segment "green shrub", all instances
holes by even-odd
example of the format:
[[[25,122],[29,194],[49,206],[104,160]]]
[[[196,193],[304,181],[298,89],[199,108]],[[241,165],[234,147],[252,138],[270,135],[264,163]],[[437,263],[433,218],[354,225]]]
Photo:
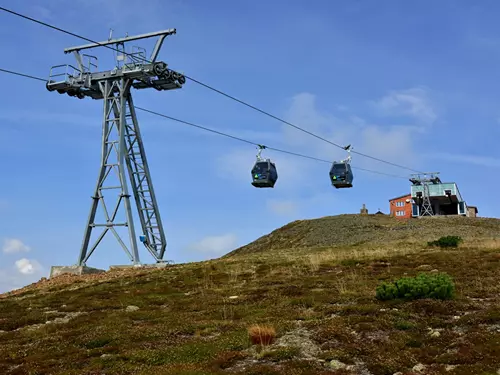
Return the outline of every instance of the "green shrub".
[[[458,236],[445,236],[443,237],[442,237],[437,240],[428,242],[428,246],[438,246],[442,248],[449,247],[458,247],[459,243],[462,242],[462,238]]]
[[[294,359],[296,357],[300,354],[300,349],[296,347],[285,347],[270,351],[266,351],[262,353],[261,354],[261,358],[267,359],[275,362]]]
[[[88,349],[94,349],[103,347],[112,342],[112,339],[108,338],[100,338],[96,339],[86,342],[83,346]]]
[[[396,329],[401,330],[410,330],[414,328],[415,328],[415,324],[412,324],[414,323],[403,320],[398,320],[394,325]]]
[[[455,287],[452,278],[446,274],[429,275],[427,274],[420,274],[416,277],[404,277],[390,283],[383,283],[376,288],[376,298],[385,301],[385,300],[400,299],[411,300],[427,298],[440,299],[442,300],[454,298]]]
[[[354,267],[358,264],[360,264],[364,263],[356,259],[345,259],[340,262],[340,266],[341,265],[345,267]]]

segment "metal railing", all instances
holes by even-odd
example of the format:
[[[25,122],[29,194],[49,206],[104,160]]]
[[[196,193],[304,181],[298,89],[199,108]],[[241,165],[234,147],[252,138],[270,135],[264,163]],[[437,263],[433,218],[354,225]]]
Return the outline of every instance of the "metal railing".
[[[48,83],[64,82],[69,83],[71,78],[76,79],[81,79],[83,76],[83,72],[79,69],[69,64],[61,64],[63,65],[58,65],[51,67],[49,75],[49,79]],[[65,77],[59,80],[58,77]]]
[[[98,61],[97,57],[92,55],[82,54],[83,57],[87,58],[86,61],[87,64],[84,64],[84,72],[89,73],[93,73],[97,72],[98,68],[97,61]],[[95,62],[95,63],[93,62],[94,60]]]

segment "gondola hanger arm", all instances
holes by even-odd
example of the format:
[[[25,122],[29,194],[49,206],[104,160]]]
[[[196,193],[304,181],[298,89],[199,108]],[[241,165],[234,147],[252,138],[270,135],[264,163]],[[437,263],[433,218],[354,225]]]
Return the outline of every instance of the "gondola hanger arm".
[[[264,159],[261,156],[262,151],[266,148],[268,148],[264,145],[262,145],[258,144],[257,147],[258,148],[257,159],[259,161]]]

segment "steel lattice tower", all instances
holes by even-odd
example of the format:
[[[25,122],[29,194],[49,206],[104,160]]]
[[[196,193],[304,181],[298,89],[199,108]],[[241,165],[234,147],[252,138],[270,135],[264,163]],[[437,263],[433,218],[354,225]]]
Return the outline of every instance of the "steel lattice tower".
[[[169,90],[181,88],[186,81],[184,76],[167,68],[167,64],[156,60],[164,39],[168,36],[176,33],[175,28],[158,32],[111,40],[103,42],[68,48],[64,52],[74,54],[78,67],[62,65],[52,67],[46,87],[50,91],[55,91],[82,99],[86,97],[103,100],[102,142],[101,161],[97,182],[93,193],[91,206],[77,263],[78,267],[84,265],[109,231],[113,234],[130,259],[133,264],[140,264],[128,184],[130,182],[142,230],[141,241],[158,263],[163,262],[167,243],[154,190],[130,88],[140,89],[151,88],[158,90]],[[118,52],[116,66],[110,71],[97,71],[97,57],[81,54],[82,50],[110,45]],[[131,53],[126,53],[126,44],[132,41],[159,36],[150,58],[146,59],[146,51],[142,48],[134,46]],[[116,227],[128,227],[129,247],[116,231]],[[96,214],[100,205],[104,216],[104,222],[96,221]],[[90,241],[93,233],[98,228],[103,230],[92,245]],[[117,217],[120,207],[124,207],[125,219],[120,221]],[[109,205],[110,199],[104,197],[114,191],[116,201]]]
[[[422,212],[421,216],[433,216],[434,214],[432,208],[432,206],[430,200],[430,196],[428,182],[423,182],[423,195]]]
[[[434,216],[434,214],[431,203],[430,198],[429,184],[433,184],[442,183],[438,176],[439,172],[432,172],[434,173],[413,174],[410,180],[414,185],[421,185],[423,190],[422,195],[422,201],[421,212],[419,216]]]

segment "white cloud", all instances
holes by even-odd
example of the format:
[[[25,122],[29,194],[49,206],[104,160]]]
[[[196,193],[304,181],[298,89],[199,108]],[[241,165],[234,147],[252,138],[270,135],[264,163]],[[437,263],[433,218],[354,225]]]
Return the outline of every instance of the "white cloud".
[[[12,267],[0,269],[0,293],[4,293],[10,291],[23,287],[39,280],[41,277],[46,276],[44,267],[37,261],[33,259],[27,259],[23,258],[18,260]]]
[[[236,248],[238,244],[236,234],[228,234],[217,236],[209,236],[204,238],[199,241],[192,244],[187,247],[191,250],[206,253],[211,253],[222,254],[230,251]]]
[[[28,275],[34,274],[40,271],[42,268],[39,262],[33,259],[21,258],[23,259],[16,260],[15,265],[17,269],[21,274]]]
[[[414,135],[418,132],[414,127],[408,126],[394,126],[385,128],[374,125],[368,125],[363,127],[360,133],[361,147],[360,151],[366,154],[385,160],[405,165],[412,165],[414,162],[414,150],[413,152]],[[387,165],[378,163],[370,162],[369,167],[378,170],[387,170]],[[405,173],[408,172],[398,168],[397,173]],[[353,158],[359,158],[359,156],[353,155]]]
[[[343,144],[346,142],[338,131],[341,126],[341,120],[329,113],[320,111],[317,107],[316,102],[316,96],[310,93],[305,92],[295,95],[291,100],[290,105],[284,116],[287,121],[321,137],[327,138],[332,132],[336,132],[337,139],[333,142]],[[317,138],[284,124],[282,128],[285,140],[290,145],[299,145],[305,143],[326,146],[331,150],[332,146]]]
[[[421,133],[421,127],[413,125],[390,126],[374,124],[356,115],[352,115],[344,119],[339,118],[327,112],[322,112],[317,108],[315,95],[309,94],[299,94],[293,98],[290,109],[286,112],[286,119],[292,123],[301,126],[314,133],[340,146],[352,144],[353,149],[372,156],[401,164],[412,165],[415,159],[415,154],[413,147],[415,136]],[[287,126],[283,128],[284,137],[292,148],[302,147],[304,153],[327,160],[340,160],[346,156],[345,151],[328,143]],[[395,170],[388,170],[388,165],[384,164],[353,154],[353,164],[363,168],[383,170],[389,173],[401,173],[401,169]]]
[[[376,101],[371,102],[372,106],[381,114],[387,116],[409,116],[419,120],[427,124],[431,124],[437,119],[437,115],[435,109],[431,103],[429,97],[428,89],[421,87],[417,87],[404,90],[396,90],[390,91],[387,95]]]
[[[362,118],[351,116],[345,120],[340,119],[326,112],[321,112],[316,105],[316,97],[309,93],[301,93],[292,98],[289,109],[285,113],[285,119],[339,145],[346,145],[354,140],[358,140],[354,147],[365,152],[368,147],[373,156],[395,158],[401,162],[405,160],[409,162],[413,157],[411,142],[412,136],[410,127],[391,127],[385,128],[368,125]],[[328,180],[329,162],[342,159],[346,156],[345,151],[330,144],[291,127],[283,125],[280,131],[268,132],[268,135],[262,134],[260,140],[255,139],[256,142],[272,139],[273,143],[268,146],[275,146],[274,140],[280,140],[279,148],[322,159],[328,161],[325,163],[281,153],[271,150],[264,150],[262,155],[271,158],[276,164],[278,171],[278,180],[276,185],[280,190],[295,191],[316,188],[318,176]],[[256,150],[252,147],[240,147],[222,155],[216,164],[220,176],[237,182],[250,184],[250,171],[255,161]],[[354,156],[354,164],[364,168],[373,167],[380,170],[380,164],[374,165],[373,161]],[[388,139],[392,142],[389,146]]]
[[[2,251],[5,253],[11,253],[28,252],[32,249],[31,248],[23,243],[21,240],[13,238],[9,238],[11,239],[5,239],[3,244]]]
[[[275,163],[278,173],[278,179],[276,183],[277,188],[279,184],[280,189],[290,190],[294,190],[298,187],[303,188],[308,186],[308,176],[313,168],[317,167],[317,162],[303,159],[293,156],[269,150],[263,150],[262,157],[269,158]],[[256,148],[249,147],[247,148],[240,148],[231,150],[218,158],[217,165],[219,175],[223,178],[229,179],[239,184],[251,184],[251,170],[256,160]]]
[[[421,136],[425,134],[425,127],[418,123],[418,119],[434,120],[436,115],[432,109],[426,109],[423,90],[418,88],[406,90],[402,93],[393,91],[394,96],[409,103],[409,107],[403,109],[414,115],[413,121],[408,124],[394,125],[376,124],[351,112],[340,113],[335,103],[327,110],[318,109],[316,96],[310,93],[301,93],[291,98],[289,107],[283,115],[284,119],[340,146],[351,144],[355,151],[411,168],[418,169],[415,161],[421,161],[415,147]],[[330,162],[324,163],[306,159],[269,150],[265,150],[263,154],[276,162],[279,177],[276,186],[281,194],[286,194],[287,198],[282,200],[268,200],[267,209],[275,214],[301,216],[307,212],[312,201],[317,207],[331,202],[331,194],[325,195],[325,188],[330,185],[329,176]],[[262,135],[262,139],[272,139],[268,145],[329,161],[340,160],[347,156],[344,150],[284,124],[279,131],[269,132],[268,136]],[[251,184],[250,170],[255,160],[255,149],[251,147],[240,147],[222,155],[216,164],[220,176],[241,183]],[[352,162],[356,181],[360,174],[380,179],[379,175],[356,169],[358,167],[405,177],[410,171],[393,166],[353,153]],[[255,142],[264,142],[258,138]],[[419,103],[418,98],[423,98]]]
[[[278,215],[291,216],[297,215],[298,206],[296,202],[292,200],[276,200],[272,199],[267,201],[267,206],[270,211]]]

